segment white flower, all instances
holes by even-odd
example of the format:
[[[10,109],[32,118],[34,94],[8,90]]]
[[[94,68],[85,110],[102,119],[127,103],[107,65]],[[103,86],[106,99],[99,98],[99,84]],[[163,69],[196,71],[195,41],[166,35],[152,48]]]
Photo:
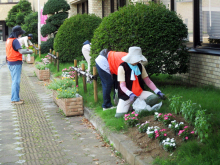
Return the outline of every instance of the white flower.
[[[175,141],[172,137],[171,142],[175,142]]]
[[[165,143],[167,141],[163,140],[162,143]]]
[[[166,141],[170,141],[170,138],[167,138]]]
[[[178,123],[181,124],[185,124],[182,122]]]
[[[170,124],[169,123],[168,128],[171,128],[172,125]]]
[[[176,124],[175,127],[176,129],[178,126],[178,124]]]
[[[155,112],[155,115],[158,115],[158,112]]]
[[[175,143],[172,144],[175,148],[176,144]]]

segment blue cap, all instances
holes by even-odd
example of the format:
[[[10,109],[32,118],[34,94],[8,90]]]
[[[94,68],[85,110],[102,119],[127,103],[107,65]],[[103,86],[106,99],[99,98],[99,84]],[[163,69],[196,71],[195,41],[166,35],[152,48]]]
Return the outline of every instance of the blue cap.
[[[83,44],[83,45],[90,44],[90,41],[86,40]]]

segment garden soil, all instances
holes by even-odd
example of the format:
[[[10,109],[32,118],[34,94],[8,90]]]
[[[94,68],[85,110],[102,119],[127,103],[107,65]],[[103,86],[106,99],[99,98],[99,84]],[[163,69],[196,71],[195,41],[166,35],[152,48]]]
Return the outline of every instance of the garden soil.
[[[129,128],[125,135],[129,137],[138,147],[142,149],[140,152],[140,150],[135,152],[134,154],[137,154],[144,158],[146,156],[150,156],[155,159],[157,157],[166,158],[173,155],[171,154],[173,153],[167,152],[165,151],[162,146],[157,139],[152,139],[147,137],[149,136],[145,133],[141,133],[139,132],[137,127],[131,127],[133,128]],[[150,121],[149,126],[157,126],[161,129],[166,129],[167,135],[167,137],[172,138],[174,138],[176,141],[176,146],[177,148],[180,147],[182,143],[184,143],[186,142],[182,140],[182,138],[177,135],[169,128],[165,126],[162,122],[154,120],[154,116],[149,116],[141,118],[139,123],[141,124],[147,121]],[[189,126],[189,130],[190,132],[193,131],[193,127],[188,125],[188,124],[183,117],[179,115],[175,115],[176,118],[174,119],[178,122],[184,122],[185,127],[186,126]]]

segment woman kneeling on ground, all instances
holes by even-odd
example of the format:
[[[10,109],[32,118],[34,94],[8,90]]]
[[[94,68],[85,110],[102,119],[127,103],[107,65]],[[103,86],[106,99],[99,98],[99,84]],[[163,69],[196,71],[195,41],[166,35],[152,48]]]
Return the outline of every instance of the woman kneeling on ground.
[[[119,102],[117,108],[115,117],[119,117],[124,116],[124,114],[128,113],[130,106],[134,101],[136,97],[138,97],[144,100],[145,100],[148,105],[152,106],[158,103],[159,99],[165,99],[165,98],[164,94],[160,91],[150,79],[144,67],[140,62],[143,62],[148,60],[142,55],[142,51],[140,47],[137,47],[133,46],[135,47],[130,47],[129,50],[128,54],[121,59],[124,61],[118,68],[118,78],[119,84],[120,86],[118,90]],[[148,91],[144,91],[144,83],[155,93],[154,95],[153,93]]]

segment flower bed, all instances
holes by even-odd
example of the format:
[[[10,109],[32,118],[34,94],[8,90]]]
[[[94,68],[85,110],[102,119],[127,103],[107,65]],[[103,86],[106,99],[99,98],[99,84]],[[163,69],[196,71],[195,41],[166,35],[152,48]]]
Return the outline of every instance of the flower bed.
[[[83,102],[83,98],[77,92],[78,90],[77,85],[75,88],[75,80],[74,80],[70,78],[63,78],[61,79],[55,80],[48,85],[48,88],[53,90],[53,99],[54,101],[64,113],[66,116],[70,116],[83,115],[84,113]]]
[[[49,69],[46,68],[46,66],[40,65],[36,65],[35,68],[35,72],[38,78],[38,79],[42,81],[43,79],[43,81],[46,80],[50,79],[50,73]]]
[[[176,135],[175,131],[168,127],[163,123],[162,119],[162,117],[160,121],[156,120],[155,120],[154,116],[147,116],[138,120],[139,124],[138,123],[137,127],[132,127],[128,128],[128,130],[125,134],[133,140],[142,150],[138,151],[138,152],[141,156],[150,155],[154,158],[158,157],[156,156],[164,157],[164,158],[169,156],[171,151],[172,152],[182,144],[180,143],[184,143],[183,138],[177,134]],[[180,115],[175,115],[176,124],[177,123],[184,123],[184,125],[183,129],[189,123],[185,122],[185,119]],[[144,126],[144,125],[148,124],[148,129],[145,133],[141,133],[139,129],[140,125]],[[194,128],[192,126],[188,126],[187,128],[189,133],[191,133],[192,132]],[[161,113],[159,116],[163,116],[165,115]],[[173,139],[172,141],[171,143],[171,139]]]

